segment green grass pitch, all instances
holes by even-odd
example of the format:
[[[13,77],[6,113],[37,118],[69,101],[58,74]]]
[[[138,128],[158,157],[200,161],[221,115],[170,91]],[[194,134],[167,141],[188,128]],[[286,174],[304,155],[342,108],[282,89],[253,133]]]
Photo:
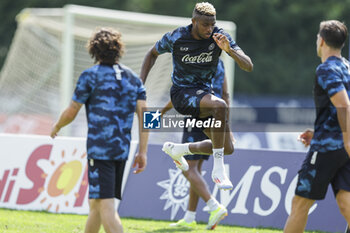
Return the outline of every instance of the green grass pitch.
[[[87,216],[85,215],[61,214],[55,214],[44,212],[20,211],[4,209],[0,209],[0,232],[9,233],[80,233],[84,232],[84,227]],[[192,233],[210,232],[204,228],[206,227],[205,223],[200,223],[193,229],[175,228],[169,227],[170,221],[161,221],[145,219],[121,218],[125,233],[185,233],[194,232]],[[218,233],[273,233],[282,232],[282,230],[276,229],[251,228],[222,225],[218,225],[213,232]],[[104,232],[103,228],[101,227],[100,233]]]

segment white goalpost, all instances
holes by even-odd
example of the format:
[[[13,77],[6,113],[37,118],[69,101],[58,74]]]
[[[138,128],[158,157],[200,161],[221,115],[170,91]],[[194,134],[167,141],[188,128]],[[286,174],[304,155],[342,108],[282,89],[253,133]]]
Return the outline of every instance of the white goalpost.
[[[143,59],[146,53],[163,34],[180,26],[185,26],[191,23],[190,18],[157,15],[106,9],[74,5],[67,5],[63,8],[28,8],[21,11],[17,17],[18,26],[7,58],[0,75],[0,98],[4,101],[0,106],[0,129],[4,132],[48,134],[52,124],[58,117],[59,113],[69,104],[76,81],[82,71],[93,64],[93,60],[89,56],[85,46],[93,31],[98,27],[112,27],[118,29],[122,34],[122,38],[126,45],[126,53],[120,62],[128,66],[139,75]],[[169,92],[171,85],[172,60],[170,53],[159,57],[154,67],[150,73],[146,85],[148,102],[149,107],[160,108],[170,99]],[[85,112],[81,111],[75,121],[63,131],[66,136],[86,136],[86,130]],[[234,72],[234,62],[224,52],[222,57],[224,61],[231,97],[233,92]],[[233,22],[217,20],[217,25],[225,30],[235,39],[236,26]]]

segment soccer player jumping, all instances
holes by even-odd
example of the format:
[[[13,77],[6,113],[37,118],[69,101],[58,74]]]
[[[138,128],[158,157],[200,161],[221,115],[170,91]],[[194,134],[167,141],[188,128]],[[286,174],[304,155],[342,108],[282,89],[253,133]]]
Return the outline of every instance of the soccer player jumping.
[[[205,180],[202,176],[202,165],[204,161],[209,159],[210,155],[195,154],[184,156],[189,166],[188,170],[183,172],[183,174],[190,183],[189,198],[187,208],[183,218],[174,223],[171,223],[170,226],[175,227],[179,227],[192,228],[196,226],[196,211],[199,199],[200,197],[205,202],[209,210],[210,214],[207,226],[207,229],[214,229],[219,222],[227,213],[227,209],[217,201],[215,197],[211,195],[209,188]],[[212,79],[212,88],[214,94],[225,101],[228,106],[229,104],[229,94],[227,88],[227,80],[225,76],[224,63],[219,59],[216,75]],[[208,139],[208,137],[203,133],[202,128],[192,127],[184,127],[183,132],[182,143],[195,142]],[[173,107],[171,101],[162,109],[162,115]],[[235,140],[232,133],[231,140]]]
[[[222,29],[215,26],[216,22],[216,10],[210,3],[202,2],[195,5],[192,16],[192,24],[184,27],[180,27],[171,32],[166,33],[150,50],[146,55],[142,67],[140,77],[145,82],[149,72],[153,66],[156,60],[159,55],[167,52],[172,53],[173,61],[173,68],[172,79],[173,85],[171,89],[171,100],[175,109],[182,114],[198,118],[205,118],[212,117],[221,122],[221,127],[214,127],[203,130],[210,139],[199,142],[180,144],[169,142],[164,143],[163,149],[175,162],[179,168],[185,171],[188,169],[188,164],[182,155],[195,154],[214,154],[214,164],[212,174],[212,179],[217,184],[219,189],[232,189],[233,187],[225,172],[223,157],[224,154],[232,154],[234,150],[227,121],[227,115],[228,107],[224,100],[213,95],[211,91],[211,81],[216,71],[219,58],[221,54],[222,50],[234,59],[241,69],[249,72],[253,70],[253,65],[250,58],[245,54],[231,37]]]

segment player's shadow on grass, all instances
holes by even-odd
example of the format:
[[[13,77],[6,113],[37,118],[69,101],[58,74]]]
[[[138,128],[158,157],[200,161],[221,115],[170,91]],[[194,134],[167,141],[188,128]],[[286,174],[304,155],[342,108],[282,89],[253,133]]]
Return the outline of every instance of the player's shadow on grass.
[[[179,232],[188,232],[195,231],[195,229],[193,229],[182,227],[173,227],[169,228],[165,228],[149,231],[145,231],[145,233],[162,233]]]

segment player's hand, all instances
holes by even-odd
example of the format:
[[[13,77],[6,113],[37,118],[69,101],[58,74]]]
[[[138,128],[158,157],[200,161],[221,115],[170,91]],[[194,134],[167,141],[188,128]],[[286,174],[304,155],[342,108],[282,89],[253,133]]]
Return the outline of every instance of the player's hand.
[[[227,52],[228,52],[230,48],[230,44],[228,39],[225,35],[218,33],[214,33],[213,36],[213,38],[217,45],[223,50]]]
[[[142,153],[138,152],[135,157],[135,159],[132,167],[137,169],[132,172],[135,174],[137,174],[145,170],[147,163],[147,157],[146,153]]]
[[[55,124],[52,129],[50,135],[51,138],[55,138],[56,137],[58,132],[59,132],[60,128]]]
[[[314,133],[315,132],[311,129],[306,129],[305,131],[298,136],[297,140],[302,142],[303,143],[305,147],[309,146],[313,137]]]

